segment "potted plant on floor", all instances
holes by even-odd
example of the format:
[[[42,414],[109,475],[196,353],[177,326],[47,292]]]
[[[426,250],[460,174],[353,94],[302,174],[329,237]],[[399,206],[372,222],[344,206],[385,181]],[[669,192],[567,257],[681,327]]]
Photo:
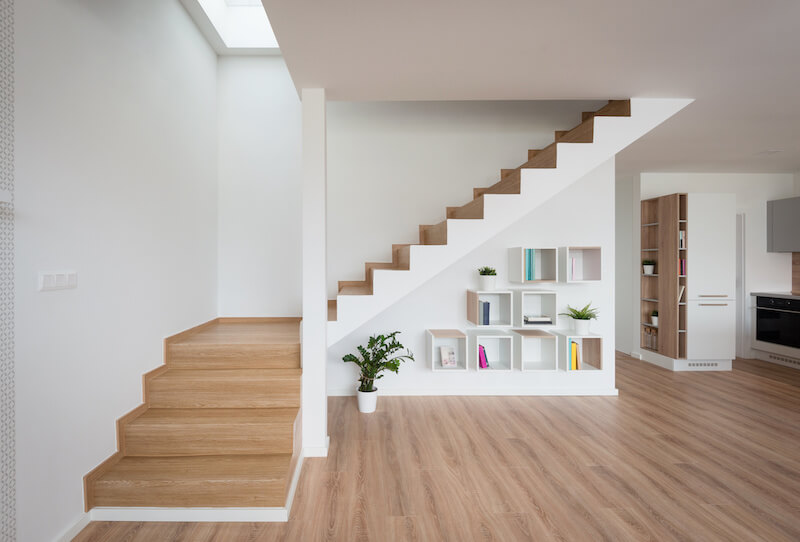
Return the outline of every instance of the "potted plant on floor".
[[[653,327],[658,327],[658,312],[657,310],[653,310],[651,314],[651,322]]]
[[[567,312],[559,314],[572,318],[574,332],[578,335],[588,335],[589,333],[590,321],[597,318],[599,312],[597,308],[591,307],[591,301],[584,308],[577,309],[567,305]]]
[[[497,273],[495,269],[491,267],[485,266],[478,269],[479,277],[479,290],[484,291],[491,291],[495,289],[496,285],[496,277]]]
[[[383,377],[382,372],[386,370],[398,373],[401,363],[407,360],[414,361],[414,357],[411,351],[406,349],[404,354],[395,355],[405,348],[395,337],[401,332],[396,331],[386,335],[376,335],[370,337],[366,346],[358,345],[359,356],[348,354],[343,357],[343,361],[355,363],[360,369],[358,396],[358,408],[361,413],[370,413],[375,411],[377,402],[377,389],[374,385],[374,381]]]
[[[653,260],[643,260],[642,264],[643,266],[643,274],[646,275],[654,275],[655,266],[656,262]]]

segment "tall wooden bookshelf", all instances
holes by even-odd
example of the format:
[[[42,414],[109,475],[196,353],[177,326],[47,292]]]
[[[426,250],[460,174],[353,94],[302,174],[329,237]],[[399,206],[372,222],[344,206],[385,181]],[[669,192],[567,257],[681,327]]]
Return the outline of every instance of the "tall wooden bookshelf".
[[[641,348],[659,353],[665,356],[678,359],[686,359],[686,301],[688,294],[688,268],[687,253],[688,239],[687,194],[673,194],[641,201],[641,255],[639,269],[641,276]],[[645,260],[655,261],[655,273],[645,274],[641,263]],[[652,324],[651,313],[658,310],[658,326]],[[682,286],[684,291],[678,300]]]

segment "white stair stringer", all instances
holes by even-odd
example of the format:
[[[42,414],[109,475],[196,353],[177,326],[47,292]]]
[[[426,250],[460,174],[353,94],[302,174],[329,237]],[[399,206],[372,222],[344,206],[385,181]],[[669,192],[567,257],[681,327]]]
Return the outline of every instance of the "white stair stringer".
[[[631,117],[599,116],[594,117],[593,143],[557,143],[557,168],[522,169],[520,194],[484,194],[484,219],[447,219],[447,245],[410,245],[410,270],[373,270],[373,295],[338,295],[337,300],[337,320],[328,322],[328,346],[332,346],[372,318],[398,301],[482,244],[525,216],[685,107],[694,100],[688,99],[631,99]]]

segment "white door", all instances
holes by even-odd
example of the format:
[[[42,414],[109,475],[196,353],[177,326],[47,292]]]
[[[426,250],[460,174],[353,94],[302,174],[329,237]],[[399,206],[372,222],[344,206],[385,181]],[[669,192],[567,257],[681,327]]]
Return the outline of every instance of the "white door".
[[[689,193],[688,198],[687,251],[680,251],[680,258],[687,258],[687,281],[688,299],[735,299],[736,271],[736,203],[734,194],[699,194]]]
[[[736,300],[714,299],[704,299],[702,300],[689,300],[687,310],[687,359],[692,360],[731,360],[735,358],[736,338],[735,328],[736,314]]]

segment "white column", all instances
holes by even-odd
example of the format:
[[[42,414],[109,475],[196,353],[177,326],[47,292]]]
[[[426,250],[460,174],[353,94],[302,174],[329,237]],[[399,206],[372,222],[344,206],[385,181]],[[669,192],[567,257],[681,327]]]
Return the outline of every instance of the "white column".
[[[327,349],[326,242],[326,210],[327,188],[326,161],[326,105],[325,88],[302,89],[301,95],[303,116],[302,239],[302,285],[303,289],[302,312],[302,352],[303,366],[302,389],[302,445],[306,456],[326,456],[328,446],[326,373]]]

